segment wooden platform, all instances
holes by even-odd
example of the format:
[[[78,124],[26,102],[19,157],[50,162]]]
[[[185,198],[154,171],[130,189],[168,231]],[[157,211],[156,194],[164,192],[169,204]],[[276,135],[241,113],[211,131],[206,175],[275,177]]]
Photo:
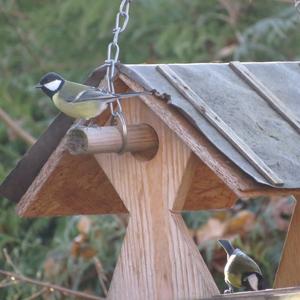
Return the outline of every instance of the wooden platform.
[[[296,300],[300,299],[300,287],[294,287],[290,288],[274,289],[263,290],[265,291],[251,292],[244,292],[229,294],[218,295],[210,298],[202,299],[205,300],[219,300],[223,299],[244,300],[248,300],[252,299],[259,300]]]

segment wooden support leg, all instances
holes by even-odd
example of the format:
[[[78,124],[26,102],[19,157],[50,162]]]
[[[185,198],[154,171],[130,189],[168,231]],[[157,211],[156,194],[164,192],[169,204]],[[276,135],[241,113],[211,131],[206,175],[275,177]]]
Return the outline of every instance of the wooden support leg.
[[[189,235],[181,216],[171,214],[167,221],[170,224],[165,224],[163,229],[161,222],[151,228],[144,218],[136,218],[132,216],[127,229],[127,232],[118,262],[109,291],[108,299],[198,299],[204,297],[209,297],[219,293],[209,272],[206,267],[198,250]],[[147,237],[147,231],[152,234]],[[151,222],[154,220],[147,220]]]
[[[142,161],[138,160],[130,154],[119,155],[113,154],[98,154],[94,156],[105,172],[123,201],[130,214],[129,223],[109,292],[108,299],[193,299],[212,296],[219,293],[214,281],[203,260],[196,246],[192,240],[184,223],[180,213],[174,213],[172,208],[183,206],[185,197],[188,191],[194,171],[196,156],[167,128],[150,114],[146,119],[146,123],[154,127],[160,139],[160,145],[157,155],[150,161]],[[131,115],[131,109],[125,113],[128,119]],[[135,117],[139,115],[138,111],[132,111]]]
[[[300,201],[299,203],[300,197],[298,196],[294,210],[292,218],[288,231],[284,246],[280,263],[277,272],[274,285],[275,288],[292,287],[296,286],[300,286],[300,257],[299,259],[300,251]]]

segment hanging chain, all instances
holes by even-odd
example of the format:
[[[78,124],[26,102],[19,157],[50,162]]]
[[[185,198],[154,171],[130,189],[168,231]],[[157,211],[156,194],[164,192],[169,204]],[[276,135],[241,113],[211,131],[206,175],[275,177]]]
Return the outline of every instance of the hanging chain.
[[[114,94],[115,92],[114,82],[115,68],[119,58],[119,54],[120,50],[118,43],[119,35],[126,29],[129,19],[129,11],[131,0],[122,0],[119,8],[119,12],[117,14],[115,22],[115,26],[113,30],[113,41],[109,43],[107,50],[107,59],[105,62],[108,67],[107,70],[106,77],[108,89],[108,92]],[[111,114],[113,118],[119,116],[122,112],[122,108],[121,103],[119,97],[116,100],[117,107],[115,112],[114,108],[113,103],[110,103]]]
[[[115,22],[115,26],[113,30],[113,40],[109,44],[107,50],[107,58],[105,62],[107,66],[106,78],[107,82],[108,92],[112,94],[115,94],[114,80],[116,65],[118,63],[120,50],[118,42],[120,33],[121,33],[126,29],[129,19],[129,11],[131,0],[122,0],[119,8],[119,12],[117,13]],[[121,126],[122,136],[122,145],[119,151],[120,154],[124,152],[126,148],[127,144],[128,136],[126,121],[123,112],[120,98],[116,98],[116,110],[114,110],[114,103],[110,103],[110,109],[112,118],[110,123],[114,123],[117,118]]]
[[[300,0],[294,0],[294,5],[300,15]]]

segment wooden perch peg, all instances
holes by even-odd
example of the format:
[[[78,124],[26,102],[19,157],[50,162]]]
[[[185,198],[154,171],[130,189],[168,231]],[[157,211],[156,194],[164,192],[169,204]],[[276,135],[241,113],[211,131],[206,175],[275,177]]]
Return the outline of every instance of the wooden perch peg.
[[[67,135],[67,147],[70,153],[75,155],[82,154],[116,153],[119,153],[122,148],[123,142],[121,129],[116,126],[93,127],[81,126],[77,126],[70,130]],[[154,129],[150,126],[146,124],[140,124],[136,125],[127,125],[127,143],[124,152],[129,152],[144,156],[149,159],[153,157],[156,153],[158,148],[158,138]]]

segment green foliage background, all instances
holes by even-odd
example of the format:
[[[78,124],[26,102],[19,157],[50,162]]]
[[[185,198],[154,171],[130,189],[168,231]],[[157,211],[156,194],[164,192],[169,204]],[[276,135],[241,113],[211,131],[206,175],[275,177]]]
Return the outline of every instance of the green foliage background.
[[[300,18],[290,2],[277,0],[229,0],[225,1],[209,0],[135,0],[132,6],[128,30],[121,35],[121,62],[126,63],[192,62],[240,60],[244,61],[297,60],[300,56],[300,40],[299,29]],[[51,121],[57,112],[49,100],[34,90],[33,86],[45,72],[55,71],[74,81],[82,82],[93,68],[103,63],[106,55],[106,46],[112,37],[112,29],[119,1],[91,0],[42,0],[0,0],[0,106],[7,112],[24,128],[37,138]],[[18,218],[15,213],[13,204],[2,198],[0,204],[0,249],[6,248],[15,263],[24,274],[57,283],[75,289],[88,289],[103,296],[103,291],[97,281],[92,259],[70,256],[73,240],[78,234],[77,224],[79,217],[26,220]],[[96,252],[102,263],[109,283],[125,230],[124,225],[117,216],[93,217],[88,243]],[[269,232],[259,227],[247,237],[240,240],[240,245],[245,247],[256,257],[255,249],[264,247],[264,238],[267,233],[273,237],[268,240],[267,251],[261,259],[270,283],[274,275],[274,268],[279,259],[281,244],[284,234],[276,229],[269,217]],[[0,122],[0,182],[27,150],[26,144],[15,136]],[[0,289],[0,299],[22,299],[34,292],[37,288],[21,285]],[[196,214],[185,214],[186,223],[192,228],[197,228],[206,222],[213,214],[204,212]],[[46,271],[45,263],[50,260],[58,271],[51,277]],[[213,245],[204,249],[199,246],[209,263],[213,253]],[[0,252],[0,268],[10,269],[2,254]],[[253,204],[249,209],[254,211],[257,204]],[[217,283],[223,288],[220,276]]]

